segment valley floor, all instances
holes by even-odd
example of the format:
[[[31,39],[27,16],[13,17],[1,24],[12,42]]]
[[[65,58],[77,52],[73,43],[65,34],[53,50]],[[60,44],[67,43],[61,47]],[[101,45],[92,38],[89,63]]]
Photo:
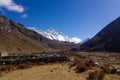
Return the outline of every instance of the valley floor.
[[[75,73],[74,70],[74,66],[73,68],[69,68],[68,63],[57,63],[55,64],[50,64],[38,66],[34,66],[31,68],[21,70],[17,70],[6,73],[2,73],[1,76],[0,80],[86,80],[86,78],[87,78],[90,71],[91,70],[87,71],[86,71],[82,73]],[[120,80],[120,76],[116,75],[106,74],[104,80]]]

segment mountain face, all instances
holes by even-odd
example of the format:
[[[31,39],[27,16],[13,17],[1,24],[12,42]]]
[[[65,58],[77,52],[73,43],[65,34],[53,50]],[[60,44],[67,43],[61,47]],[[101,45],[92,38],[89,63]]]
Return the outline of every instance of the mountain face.
[[[33,30],[37,31],[38,33],[47,38],[53,40],[63,41],[70,42],[77,44],[79,44],[81,41],[82,40],[76,37],[73,37],[71,38],[67,36],[64,35],[64,34],[53,29],[49,29],[45,31],[39,30],[37,30],[33,28]],[[31,29],[32,29],[32,28],[31,27]]]
[[[71,43],[63,42],[52,40],[49,39],[44,37],[36,32],[32,30],[25,28],[24,25],[23,25],[19,23],[17,23],[3,16],[0,16],[0,52],[16,53],[32,53],[49,51],[68,50],[72,48],[72,47],[76,47],[77,46]]]
[[[81,46],[81,50],[88,51],[101,51],[116,52],[120,52],[120,17],[118,18],[109,24],[96,35],[90,40],[84,44],[82,45]]]

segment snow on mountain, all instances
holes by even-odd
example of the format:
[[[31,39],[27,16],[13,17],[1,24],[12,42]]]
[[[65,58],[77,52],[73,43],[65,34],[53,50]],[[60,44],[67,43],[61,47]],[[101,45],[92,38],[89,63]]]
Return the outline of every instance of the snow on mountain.
[[[81,43],[82,40],[76,37],[72,37],[71,39],[70,37],[70,42],[79,43]]]
[[[65,35],[61,32],[59,32],[53,29],[49,29],[45,31],[34,29],[36,28],[30,28],[32,27],[28,28],[34,30],[45,37],[50,39],[53,40],[63,41],[72,42],[76,44],[81,43],[82,40],[76,37],[69,37]]]

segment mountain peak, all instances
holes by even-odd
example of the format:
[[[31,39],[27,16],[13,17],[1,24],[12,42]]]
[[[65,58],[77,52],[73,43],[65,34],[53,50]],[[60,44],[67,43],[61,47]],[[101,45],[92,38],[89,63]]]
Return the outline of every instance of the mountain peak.
[[[63,33],[56,30],[52,28],[49,29],[45,31],[34,29],[32,29],[38,32],[38,33],[49,39],[54,40],[63,41],[76,43],[77,44],[81,42],[81,39],[80,39],[76,37],[69,37],[63,34]]]
[[[46,30],[49,31],[58,31],[52,28]]]
[[[50,51],[65,50],[69,50],[74,47],[76,47],[78,46],[70,43],[66,43],[58,41],[54,41],[49,39],[45,37],[40,34],[39,34],[33,30],[27,29],[23,24],[17,23],[13,21],[12,20],[7,18],[3,16],[0,16],[0,52],[16,53],[36,53]],[[52,31],[51,31],[53,35],[54,33],[53,29]],[[44,32],[39,30],[39,32],[43,32],[44,34]]]
[[[47,29],[46,32],[56,34],[65,35],[63,33],[56,30],[57,29],[49,28],[51,29]]]

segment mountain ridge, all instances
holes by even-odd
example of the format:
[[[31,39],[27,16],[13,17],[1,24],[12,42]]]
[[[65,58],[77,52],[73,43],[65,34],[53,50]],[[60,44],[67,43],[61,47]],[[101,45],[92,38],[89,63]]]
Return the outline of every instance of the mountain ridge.
[[[69,37],[63,34],[63,33],[56,30],[52,28],[49,29],[44,31],[43,30],[39,30],[31,27],[29,27],[29,29],[34,30],[45,37],[49,39],[54,40],[62,41],[71,42],[76,44],[80,44],[82,41],[82,40],[76,37]]]
[[[80,49],[86,51],[100,51],[115,52],[120,52],[120,17],[119,17],[110,23],[105,27],[91,39],[87,42],[85,44],[81,45]]]
[[[73,47],[75,47],[77,46],[71,43],[67,43],[58,41],[51,40],[47,38],[46,38],[43,36],[32,30],[28,29],[22,24],[14,22],[14,21],[3,16],[0,16],[0,52],[16,53],[34,53],[53,51],[69,50]]]

